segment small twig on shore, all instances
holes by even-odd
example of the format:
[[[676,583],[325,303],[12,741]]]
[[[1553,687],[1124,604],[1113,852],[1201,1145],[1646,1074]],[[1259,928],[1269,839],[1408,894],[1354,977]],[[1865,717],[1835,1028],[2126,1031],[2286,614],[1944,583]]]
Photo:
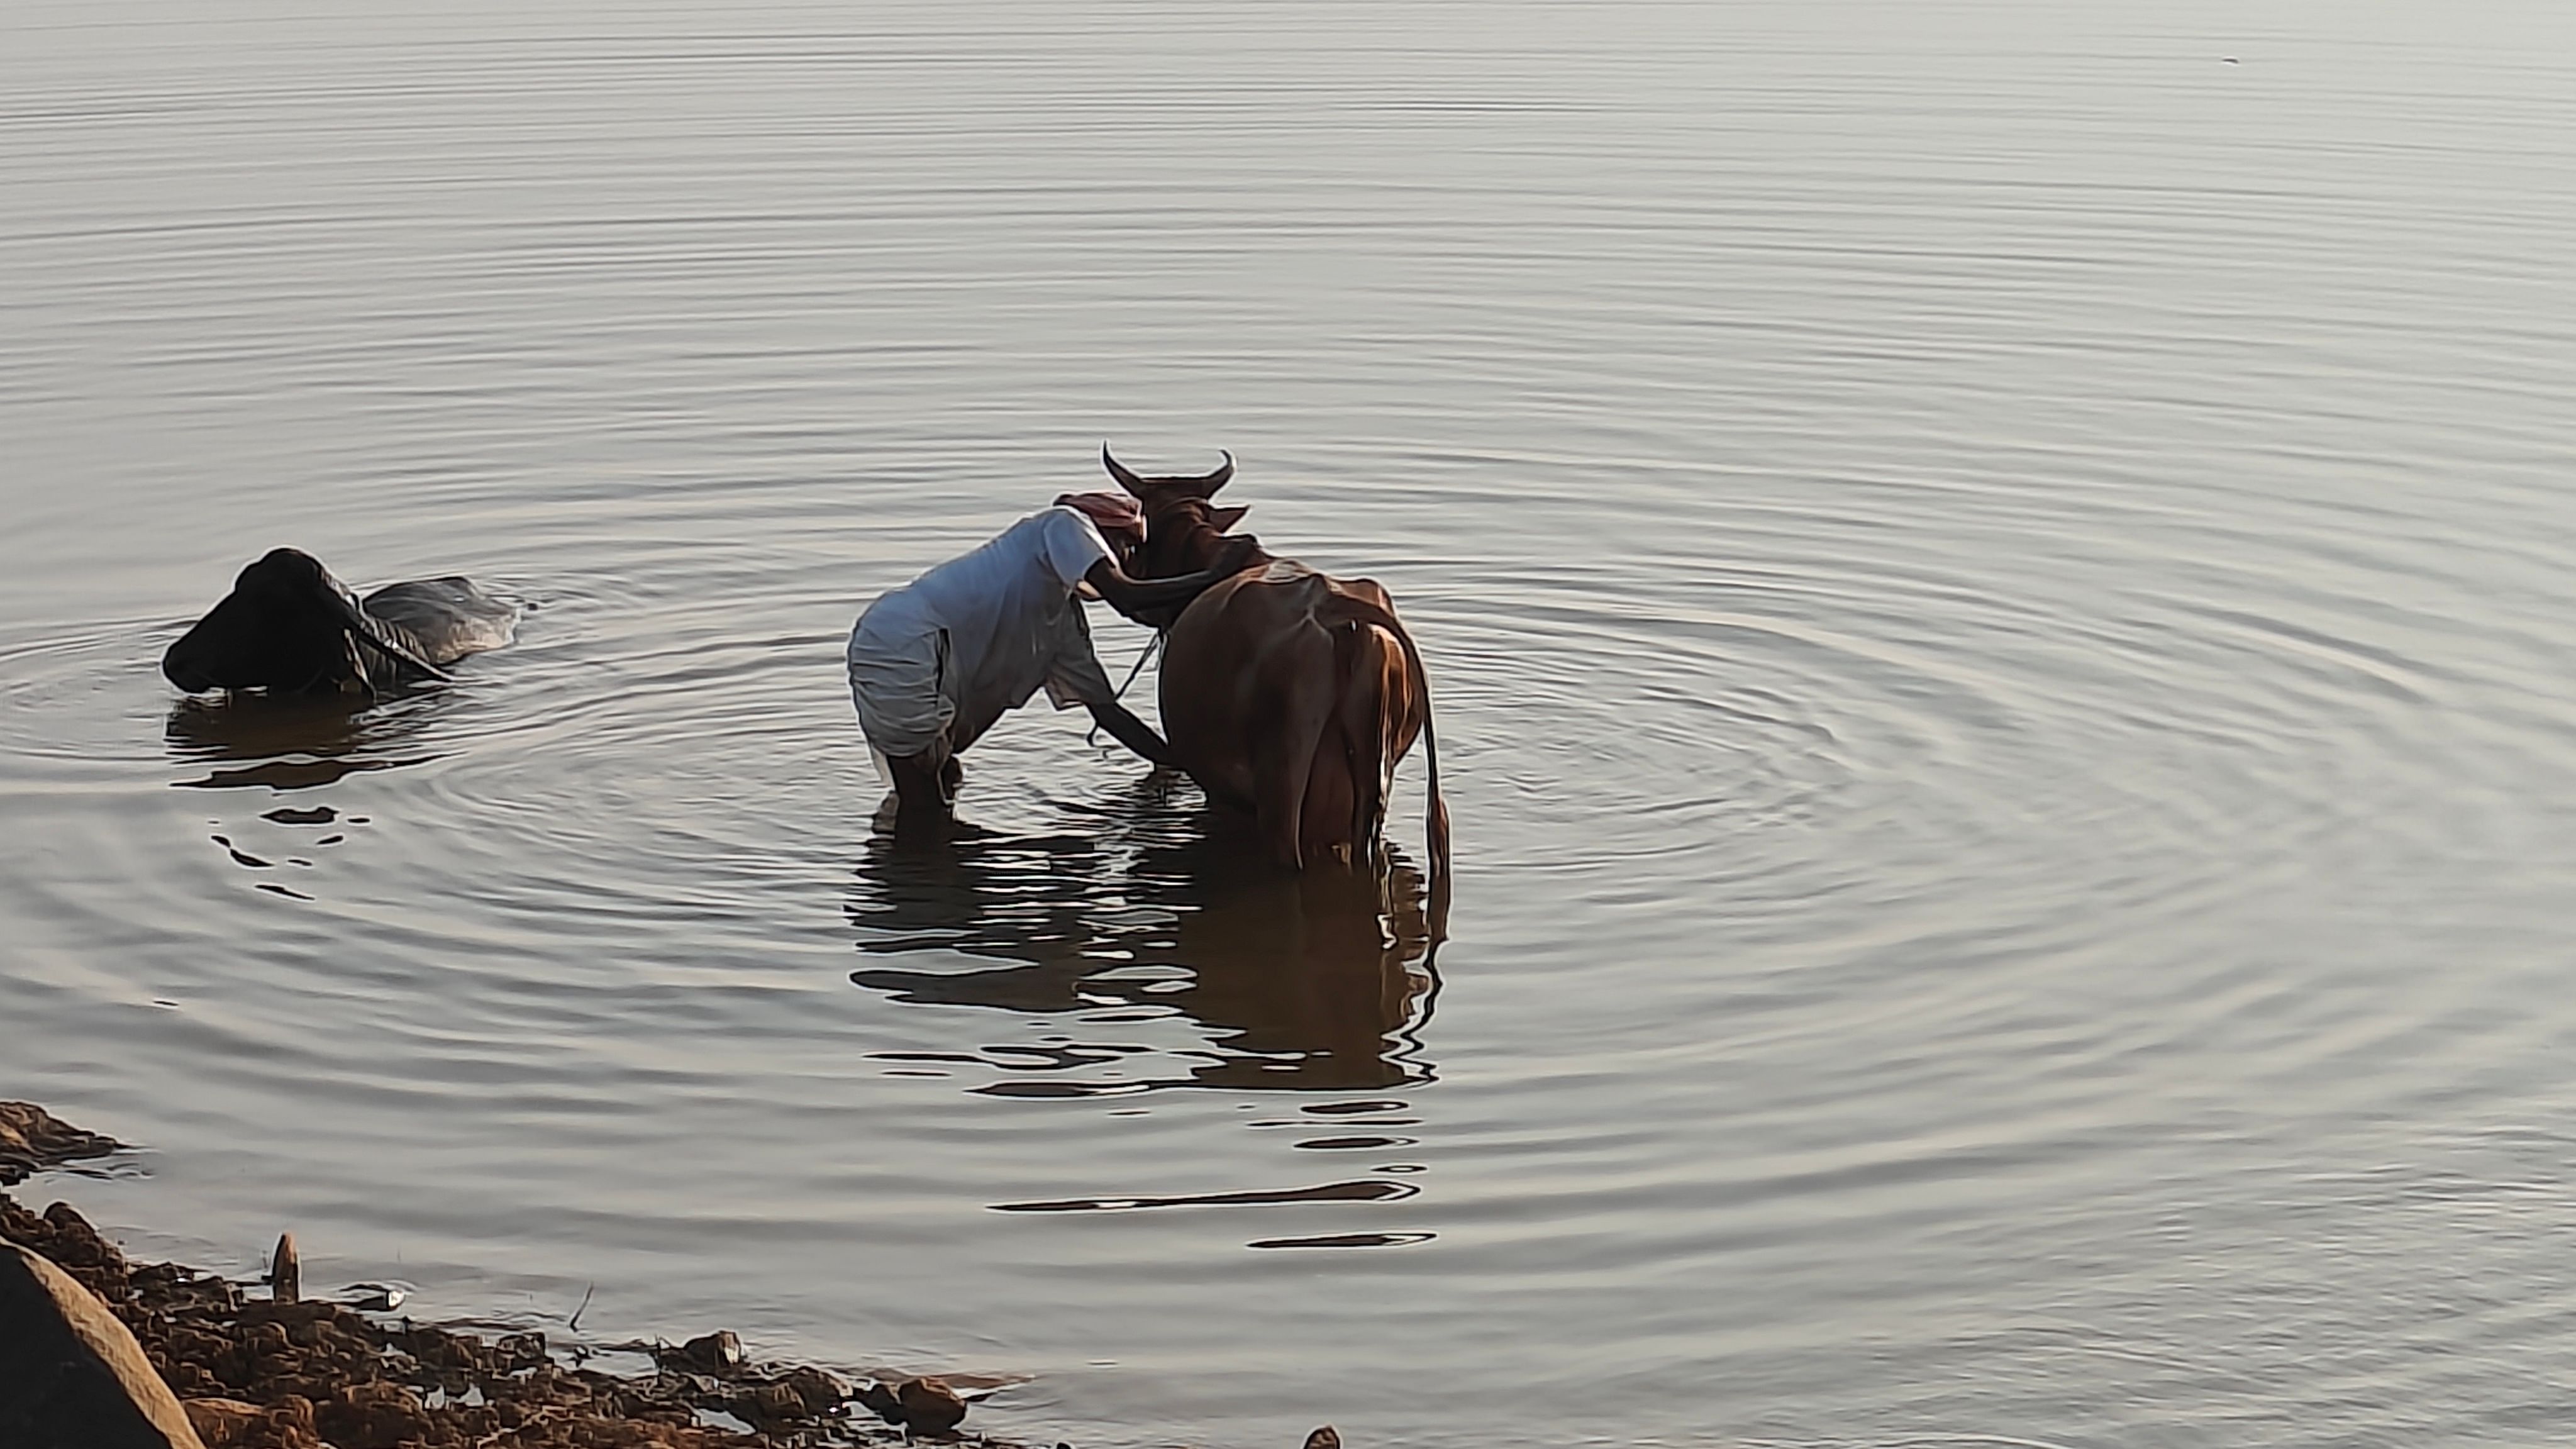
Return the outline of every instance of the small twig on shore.
[[[566,1321],[568,1330],[578,1332],[580,1319],[590,1303],[596,1287],[595,1282],[587,1287],[581,1303]]]

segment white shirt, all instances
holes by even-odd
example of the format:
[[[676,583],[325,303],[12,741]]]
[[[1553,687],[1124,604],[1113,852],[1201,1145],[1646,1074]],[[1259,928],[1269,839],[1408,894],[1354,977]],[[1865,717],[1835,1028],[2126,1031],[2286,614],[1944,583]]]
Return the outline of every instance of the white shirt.
[[[1112,702],[1115,693],[1093,650],[1076,588],[1092,565],[1113,555],[1090,518],[1070,506],[1053,506],[1029,515],[973,551],[935,567],[879,601],[870,614],[887,609],[945,632],[949,648],[940,691],[956,704],[958,721],[974,734],[1045,686],[1055,707]]]

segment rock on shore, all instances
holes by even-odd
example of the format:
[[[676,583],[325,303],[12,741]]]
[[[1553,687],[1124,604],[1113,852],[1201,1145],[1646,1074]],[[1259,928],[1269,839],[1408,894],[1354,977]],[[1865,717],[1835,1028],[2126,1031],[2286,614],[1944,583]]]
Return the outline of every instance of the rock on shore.
[[[540,1333],[505,1335],[491,1341],[403,1320],[388,1324],[332,1302],[297,1301],[287,1272],[274,1273],[270,1297],[247,1299],[233,1282],[172,1264],[133,1264],[66,1203],[33,1212],[0,1190],[0,1447],[20,1449],[804,1449],[896,1443],[901,1432],[860,1409],[850,1385],[822,1369],[753,1364],[729,1332],[658,1353],[656,1373],[627,1377],[557,1363]],[[112,1140],[72,1128],[29,1104],[0,1102],[0,1170],[12,1184],[31,1171],[120,1149]],[[963,1402],[915,1390],[925,1413],[913,1430],[952,1430]],[[749,1429],[709,1424],[714,1413]]]
[[[171,1264],[132,1265],[73,1209],[59,1202],[37,1215],[0,1192],[0,1238],[49,1259],[114,1314],[204,1435],[205,1449],[629,1449],[800,1449],[893,1442],[896,1432],[844,1412],[837,1381],[817,1371],[736,1364],[720,1374],[667,1370],[632,1378],[557,1364],[539,1333],[506,1335],[490,1341],[425,1325],[383,1325],[336,1303],[246,1299],[231,1282]],[[717,1411],[750,1426],[751,1433],[707,1425],[700,1411]]]
[[[16,1186],[34,1171],[61,1166],[74,1161],[108,1155],[122,1149],[122,1144],[104,1136],[69,1126],[33,1103],[0,1100],[0,1186]]]
[[[203,1449],[181,1405],[146,1357],[131,1331],[91,1292],[46,1258],[14,1243],[0,1244],[0,1443],[15,1449]]]
[[[656,1371],[627,1377],[559,1363],[538,1332],[487,1339],[385,1316],[400,1296],[379,1289],[373,1317],[333,1301],[299,1301],[293,1237],[281,1238],[263,1297],[246,1297],[239,1284],[173,1264],[133,1264],[67,1203],[33,1212],[0,1190],[0,1449],[817,1449],[955,1440],[972,1401],[995,1383],[894,1375],[852,1383],[819,1367],[753,1363],[734,1333],[714,1332],[679,1344],[619,1345],[651,1355]],[[115,1141],[70,1127],[30,1104],[0,1102],[0,1174],[13,1184],[30,1171],[121,1150]],[[1310,1436],[1306,1449],[1341,1449],[1329,1426]],[[968,1433],[977,1449],[1014,1448]]]

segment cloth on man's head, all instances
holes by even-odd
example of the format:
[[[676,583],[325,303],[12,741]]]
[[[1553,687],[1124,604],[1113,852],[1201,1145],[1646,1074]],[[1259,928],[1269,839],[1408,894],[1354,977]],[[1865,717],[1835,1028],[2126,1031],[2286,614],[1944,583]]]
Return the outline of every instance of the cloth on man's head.
[[[1125,493],[1105,492],[1065,493],[1054,500],[1055,505],[1073,507],[1091,519],[1096,526],[1104,530],[1119,529],[1141,536],[1146,532],[1145,517],[1140,503]]]

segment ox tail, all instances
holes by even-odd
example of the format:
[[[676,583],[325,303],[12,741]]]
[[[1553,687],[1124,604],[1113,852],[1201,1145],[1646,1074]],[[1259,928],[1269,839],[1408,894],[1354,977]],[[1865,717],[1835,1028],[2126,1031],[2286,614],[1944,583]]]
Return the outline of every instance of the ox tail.
[[[1400,644],[1420,696],[1422,711],[1422,740],[1426,754],[1428,793],[1425,829],[1432,867],[1431,883],[1434,905],[1444,917],[1451,872],[1451,845],[1449,817],[1441,789],[1428,673],[1412,635],[1392,610],[1346,595],[1335,596],[1334,611],[1347,619],[1376,625],[1388,631]]]

